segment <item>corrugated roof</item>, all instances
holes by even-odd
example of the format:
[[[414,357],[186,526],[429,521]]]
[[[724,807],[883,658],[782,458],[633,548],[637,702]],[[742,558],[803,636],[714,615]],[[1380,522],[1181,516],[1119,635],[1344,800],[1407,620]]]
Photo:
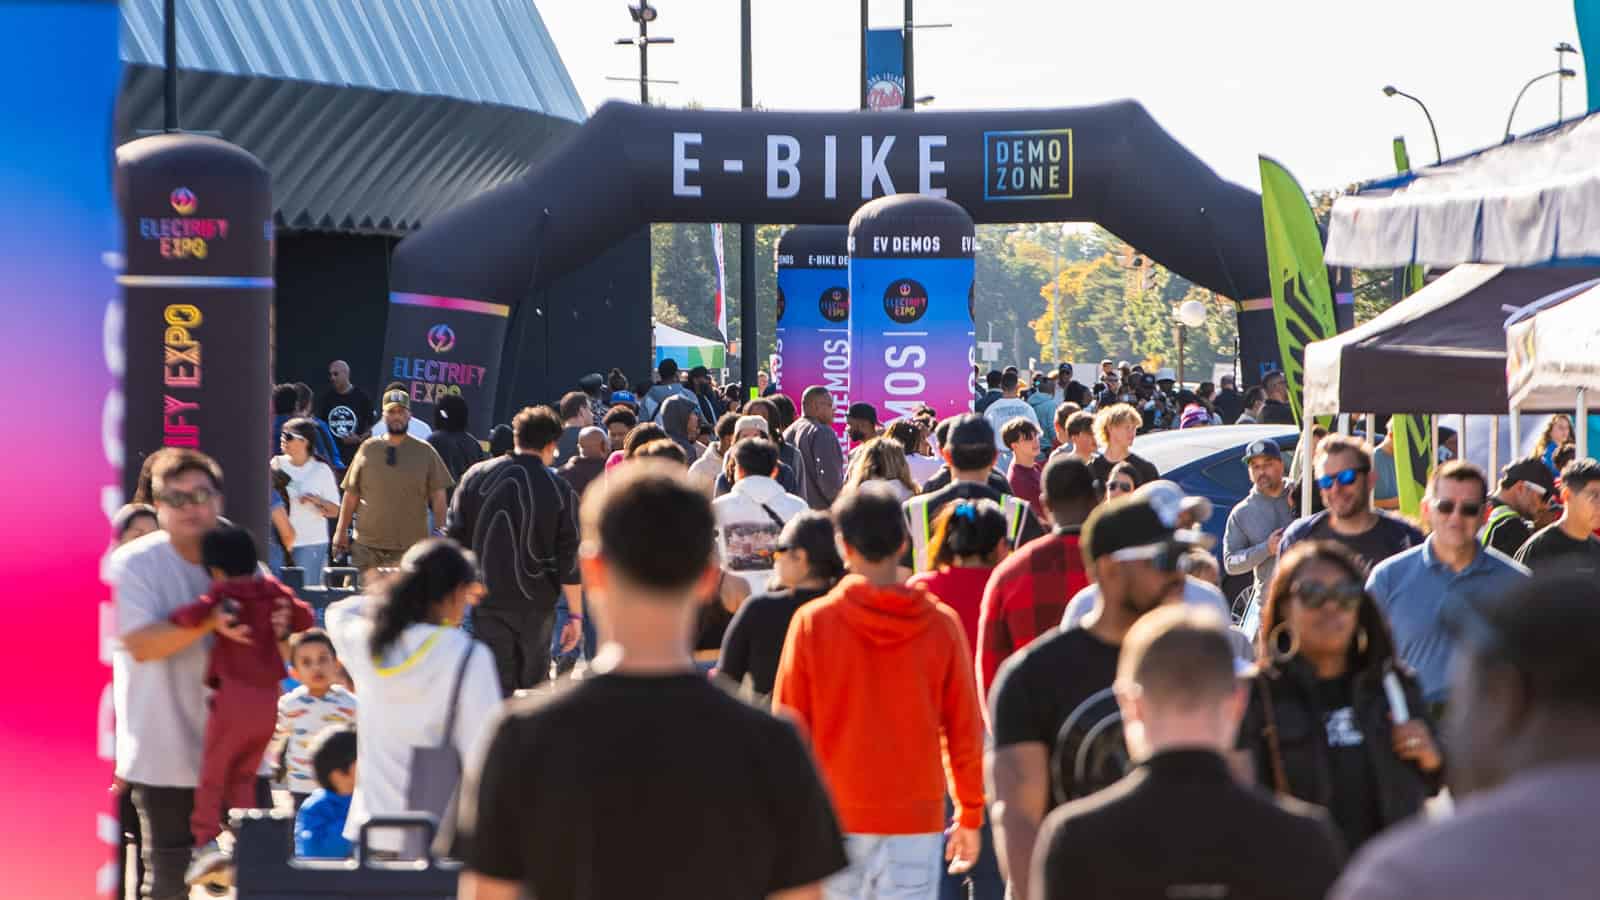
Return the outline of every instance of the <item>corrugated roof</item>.
[[[431,0],[178,0],[178,55],[181,68],[240,76],[292,80],[452,98],[478,103],[511,106],[577,122],[586,118],[584,107],[532,0],[460,0],[447,4]],[[122,59],[159,68],[163,61],[162,0],[122,0]]]

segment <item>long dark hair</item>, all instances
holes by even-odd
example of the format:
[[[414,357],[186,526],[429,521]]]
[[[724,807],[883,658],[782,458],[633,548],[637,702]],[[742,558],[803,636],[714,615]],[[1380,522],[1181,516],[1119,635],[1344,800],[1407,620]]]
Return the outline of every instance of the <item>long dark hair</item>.
[[[479,579],[476,556],[448,538],[431,538],[415,544],[402,556],[399,571],[371,600],[369,612],[374,624],[370,648],[374,658],[380,658],[394,645],[409,626],[426,622],[430,611],[456,590]]]
[[[1280,560],[1268,589],[1262,612],[1260,628],[1256,637],[1257,665],[1264,670],[1274,669],[1278,648],[1272,645],[1273,630],[1286,620],[1287,607],[1292,601],[1293,586],[1304,569],[1314,562],[1325,562],[1340,569],[1355,583],[1364,584],[1367,577],[1366,566],[1343,545],[1329,541],[1309,541],[1297,544]],[[1372,595],[1364,590],[1358,612],[1357,628],[1348,649],[1348,671],[1352,676],[1365,672],[1381,677],[1384,668],[1396,658],[1396,648],[1387,622]],[[1363,631],[1367,634],[1364,643],[1360,637]]]
[[[779,544],[794,547],[806,551],[808,576],[821,579],[829,588],[845,575],[845,564],[839,555],[835,541],[835,531],[830,514],[822,511],[808,511],[795,516],[787,523],[780,534]]]
[[[310,457],[331,467],[331,462],[319,452],[317,444],[318,432],[316,424],[312,419],[303,417],[295,417],[285,422],[281,430],[293,432],[306,440]]]
[[[953,564],[958,557],[967,556],[988,557],[1007,534],[1007,522],[1005,514],[998,504],[987,499],[951,501],[935,518],[932,537],[928,546],[929,568],[934,569]]]

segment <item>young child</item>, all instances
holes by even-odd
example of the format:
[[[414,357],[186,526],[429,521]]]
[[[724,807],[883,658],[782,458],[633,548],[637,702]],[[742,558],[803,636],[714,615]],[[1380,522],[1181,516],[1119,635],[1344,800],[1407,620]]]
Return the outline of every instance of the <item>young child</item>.
[[[1041,451],[1040,430],[1035,423],[1023,417],[1010,419],[1001,429],[1001,439],[1013,456],[1007,475],[1007,479],[1015,496],[1029,504],[1035,515],[1043,519],[1045,514],[1041,502],[1042,479],[1038,462]]]
[[[295,854],[300,857],[343,858],[351,856],[352,843],[342,835],[357,777],[357,738],[354,730],[347,726],[334,726],[322,731],[312,742],[311,757],[319,789],[313,792],[297,812],[295,823]]]
[[[301,685],[280,698],[277,704],[277,727],[273,740],[274,745],[281,745],[287,784],[297,810],[317,788],[320,780],[314,768],[312,744],[329,726],[352,726],[356,723],[357,703],[356,696],[335,681],[340,668],[331,639],[324,630],[314,628],[294,635],[290,642],[290,661],[292,674]]]
[[[214,879],[229,863],[217,844],[225,808],[252,808],[256,802],[256,774],[276,724],[277,699],[285,665],[276,642],[287,638],[289,632],[306,630],[314,624],[313,610],[277,580],[259,571],[259,561],[252,535],[235,525],[212,528],[202,539],[202,561],[214,581],[208,594],[171,614],[172,623],[191,628],[219,622],[247,628],[246,642],[219,635],[214,639],[207,666],[206,684],[213,689],[203,747],[202,766],[190,823],[196,849],[185,880],[190,884]]]

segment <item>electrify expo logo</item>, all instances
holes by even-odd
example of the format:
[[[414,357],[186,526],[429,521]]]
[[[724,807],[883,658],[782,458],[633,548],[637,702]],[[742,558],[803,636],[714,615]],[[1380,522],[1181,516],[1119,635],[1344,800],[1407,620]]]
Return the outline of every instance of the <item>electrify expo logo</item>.
[[[174,211],[183,216],[190,216],[196,211],[198,202],[195,194],[188,187],[177,187],[169,194],[169,201]]]
[[[819,298],[819,311],[825,320],[832,323],[840,323],[846,321],[849,315],[849,296],[846,288],[835,286],[824,291]]]
[[[447,324],[436,324],[428,330],[426,339],[429,346],[435,353],[447,353],[456,345],[456,337],[452,329]]]
[[[912,324],[924,316],[928,308],[928,294],[924,286],[914,279],[904,278],[895,281],[888,286],[883,298],[884,310],[891,320],[898,324]]]

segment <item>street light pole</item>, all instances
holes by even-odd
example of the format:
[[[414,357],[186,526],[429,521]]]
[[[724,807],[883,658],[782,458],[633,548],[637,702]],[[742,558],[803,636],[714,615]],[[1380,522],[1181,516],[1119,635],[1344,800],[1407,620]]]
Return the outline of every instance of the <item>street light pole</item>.
[[[1423,111],[1429,125],[1436,151],[1436,164],[1442,163],[1442,155],[1436,129],[1431,114],[1425,104],[1416,96],[1399,90],[1392,85],[1386,85],[1382,90],[1385,95],[1390,97],[1398,95],[1406,98],[1417,104]]]
[[[650,81],[648,74],[648,47],[653,44],[670,44],[675,42],[673,38],[653,37],[648,36],[648,25],[658,17],[658,11],[645,0],[640,0],[639,5],[628,5],[630,16],[638,25],[638,37],[616,39],[613,43],[620,46],[629,45],[637,46],[639,57],[639,75],[640,105],[649,104],[648,85]]]
[[[741,383],[747,392],[756,388],[758,377],[758,341],[756,289],[755,229],[752,223],[740,223],[740,260],[741,264],[740,285],[741,322],[740,333],[740,363]],[[741,109],[753,109],[752,40],[751,0],[741,0]]]
[[[1539,75],[1529,80],[1519,92],[1508,116],[1503,142],[1508,142],[1512,140],[1512,126],[1515,113],[1526,91],[1535,84],[1547,78],[1556,77],[1563,79],[1575,77],[1576,72],[1570,69],[1560,68]]]
[[[903,60],[904,78],[904,88],[902,102],[902,109],[911,110],[915,108],[914,78],[913,74],[914,66],[913,37],[914,33],[913,0],[904,0]]]
[[[1576,55],[1581,55],[1570,43],[1562,41],[1553,48],[1557,55],[1557,70],[1565,69],[1565,55],[1569,53]],[[1558,79],[1558,123],[1564,120],[1564,79]]]

